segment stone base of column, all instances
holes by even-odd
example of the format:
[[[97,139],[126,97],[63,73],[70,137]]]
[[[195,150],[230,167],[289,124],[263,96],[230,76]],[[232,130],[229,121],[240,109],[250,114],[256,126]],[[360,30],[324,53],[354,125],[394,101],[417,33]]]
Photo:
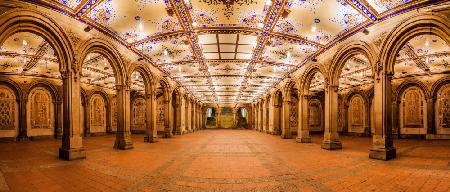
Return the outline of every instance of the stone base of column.
[[[144,138],[144,142],[153,143],[159,142],[156,140],[158,139],[152,136],[145,136]]]
[[[84,149],[84,148],[69,149],[63,148],[59,148],[59,158],[64,160],[71,161],[71,160],[84,159],[86,158],[86,153]]]
[[[336,141],[324,140],[321,146],[322,149],[331,150],[342,149],[342,143],[340,141]]]
[[[133,149],[134,147],[132,143],[131,138],[129,133],[122,133],[118,132],[116,136],[116,140],[113,148],[123,150]]]
[[[275,135],[280,135],[281,134],[280,131],[277,130],[272,133]]]
[[[394,147],[388,148],[382,148],[372,147],[372,149],[370,149],[369,156],[369,158],[373,159],[384,160],[388,160],[392,159],[396,157],[396,150]]]
[[[297,143],[311,143],[311,138],[310,137],[306,138],[297,137],[296,140]]]

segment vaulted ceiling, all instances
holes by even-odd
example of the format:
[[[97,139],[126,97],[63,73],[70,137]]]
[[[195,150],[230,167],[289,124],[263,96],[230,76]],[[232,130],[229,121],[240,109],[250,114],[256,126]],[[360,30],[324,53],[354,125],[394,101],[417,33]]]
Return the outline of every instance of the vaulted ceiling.
[[[205,103],[231,104],[236,103],[249,103],[263,95],[294,71],[307,64],[313,58],[354,33],[394,14],[408,9],[424,1],[393,0],[220,0],[52,0],[33,1],[40,5],[66,13],[110,36],[143,58],[190,91],[196,98]],[[50,77],[59,78],[57,60],[51,47],[41,38],[28,33],[20,33],[12,37],[0,47],[0,66],[5,71],[13,73],[27,73]],[[397,76],[443,71],[448,70],[449,55],[450,49],[441,38],[424,35],[411,40],[399,53],[396,70],[401,71]],[[84,61],[82,83],[89,85],[95,85],[113,89],[115,79],[111,68],[105,58],[97,54],[92,54]],[[371,83],[372,72],[367,58],[362,55],[357,55],[348,61],[341,75],[341,89]],[[143,91],[143,83],[138,74],[134,74],[133,89]],[[322,78],[319,74],[310,85],[320,91]]]

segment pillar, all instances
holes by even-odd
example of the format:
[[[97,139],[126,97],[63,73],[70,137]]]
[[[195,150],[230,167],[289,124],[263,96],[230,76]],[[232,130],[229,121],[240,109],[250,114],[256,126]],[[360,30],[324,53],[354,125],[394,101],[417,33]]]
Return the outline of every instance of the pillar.
[[[146,129],[144,138],[144,142],[148,142],[150,143],[157,142],[156,138],[154,134],[154,130],[156,129],[156,95],[153,93],[149,94],[146,94],[146,98],[145,96],[146,102]]]
[[[282,124],[282,129],[281,138],[284,139],[290,139],[291,137],[290,122],[290,99],[288,95],[289,94],[285,94],[287,95],[285,99],[283,100],[282,109],[282,118],[281,116]]]
[[[70,160],[81,159],[86,158],[86,154],[84,148],[82,144],[82,139],[81,132],[82,126],[80,120],[81,111],[80,84],[80,74],[76,72],[69,71],[61,72],[61,74],[63,85],[63,128],[62,145],[59,149],[59,158],[66,160]]]
[[[19,128],[18,139],[19,141],[23,141],[28,140],[27,131],[27,125],[26,121],[19,121]],[[23,98],[21,98],[21,100],[19,104],[19,110],[20,108],[19,115],[19,119],[23,119],[26,120],[27,118],[27,100],[27,96],[23,96]]]
[[[171,126],[172,128],[171,118],[173,118],[172,111],[171,101],[170,96],[169,96],[165,98],[164,103],[165,107],[164,124],[164,138],[170,138],[172,135],[171,131],[172,133]],[[165,93],[168,94],[170,93]]]
[[[322,148],[329,150],[341,149],[342,145],[339,139],[338,128],[338,86],[334,85],[326,84],[325,87],[325,118],[324,135],[324,139],[322,144]]]
[[[435,134],[436,134],[436,130],[434,120],[434,102],[432,97],[428,97],[430,98],[427,98],[427,126],[428,124],[427,133],[427,138],[432,135]]]
[[[296,142],[303,143],[311,143],[311,139],[309,130],[308,113],[308,96],[303,94],[299,94],[299,98],[298,117],[298,134],[296,140]]]
[[[263,132],[267,132],[266,133],[268,132],[268,128],[266,123],[267,119],[268,118],[266,114],[266,110],[267,110],[265,106],[265,102],[263,99],[261,103],[262,120],[262,127],[261,125]]]
[[[381,71],[376,78],[374,82],[374,104],[375,132],[373,136],[373,141],[372,146],[369,153],[369,157],[373,159],[388,160],[396,157],[396,150],[393,145],[392,134],[392,114],[391,85],[392,73],[387,74],[386,71]]]
[[[88,97],[86,102],[85,105],[85,111],[84,115],[85,119],[85,123],[84,132],[83,132],[85,137],[89,137],[90,135],[90,117],[91,119],[90,112],[90,97]]]
[[[116,134],[116,138],[114,148],[124,150],[133,148],[133,145],[131,139],[131,134],[130,130],[131,122],[130,117],[131,113],[130,94],[130,86],[128,85],[118,85],[116,86],[117,92],[117,110],[118,118],[117,123],[118,125]]]
[[[58,100],[55,103],[56,109],[55,107],[55,112],[56,122],[55,122],[57,130],[56,128],[55,138],[61,138],[62,136],[63,127],[62,120],[63,116],[62,111],[62,101]],[[80,124],[82,127],[81,123],[80,121]],[[81,114],[80,115],[81,117]]]

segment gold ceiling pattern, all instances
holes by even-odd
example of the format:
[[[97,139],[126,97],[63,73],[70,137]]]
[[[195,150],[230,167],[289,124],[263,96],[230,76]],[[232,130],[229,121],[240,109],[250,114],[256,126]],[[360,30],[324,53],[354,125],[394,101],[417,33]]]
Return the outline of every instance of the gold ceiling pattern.
[[[354,33],[380,20],[388,18],[423,2],[406,0],[202,0],[38,0],[34,3],[61,11],[112,37],[191,92],[197,99],[205,103],[231,104],[236,103],[248,103],[262,96],[291,73],[309,63],[311,59]],[[5,42],[0,48],[0,66],[8,73],[38,75],[59,78],[57,60],[51,47],[41,37],[34,37],[30,34],[19,33]],[[440,38],[424,35],[410,41],[399,54],[396,67],[396,77],[422,73],[437,73],[448,70],[449,48]],[[113,90],[115,81],[113,72],[107,61],[99,55],[92,54],[84,61],[82,82],[87,85],[97,85]],[[372,72],[368,60],[362,55],[355,55],[345,65],[340,80],[340,89],[372,83]],[[133,74],[133,90],[143,91],[144,84],[139,74]],[[311,84],[311,89],[320,90],[324,78],[318,75]]]

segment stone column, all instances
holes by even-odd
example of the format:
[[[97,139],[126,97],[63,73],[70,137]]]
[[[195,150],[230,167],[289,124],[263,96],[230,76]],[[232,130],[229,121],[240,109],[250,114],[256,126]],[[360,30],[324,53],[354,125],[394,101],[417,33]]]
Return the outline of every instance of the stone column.
[[[432,96],[428,98],[427,99],[427,127],[428,125],[427,132],[427,137],[428,139],[429,135],[433,135],[436,134],[436,130],[434,122],[435,121],[434,117],[434,101],[432,97]]]
[[[284,139],[290,139],[292,134],[291,135],[290,124],[290,98],[286,97],[283,101],[282,108],[282,129],[281,138]],[[287,93],[286,95],[288,95]]]
[[[131,110],[130,103],[130,89],[129,85],[118,85],[116,86],[117,92],[117,107],[118,117],[117,124],[118,124],[115,143],[114,148],[124,150],[133,148],[133,145],[131,139],[131,134],[130,129],[131,123],[130,118]]]
[[[195,121],[195,106],[194,101],[192,101],[191,110],[190,114],[191,114],[190,122],[191,126],[191,130],[192,132],[195,131],[195,123],[194,125]]]
[[[308,96],[303,94],[299,94],[299,98],[298,115],[298,135],[296,139],[297,142],[302,143],[311,143],[311,139],[310,135],[308,117]]]
[[[221,109],[220,106],[217,110],[217,128],[221,128]]]
[[[392,132],[392,136],[395,137],[399,138],[401,137],[400,128],[400,108],[401,100],[396,101],[398,100],[395,98],[390,97],[392,98],[392,106],[391,104],[392,110],[392,128],[391,126]]]
[[[185,119],[184,117],[185,132],[188,133],[189,131],[189,121],[188,117],[189,113],[189,99],[187,98],[185,98],[185,109],[183,115],[184,113]]]
[[[63,116],[62,111],[62,101],[58,100],[57,102],[56,100],[56,107],[55,111],[56,123],[55,121],[56,126],[56,130],[55,137],[58,138],[62,138],[62,129],[63,131],[62,120]],[[82,127],[81,123],[80,121],[80,124]],[[81,110],[80,111],[81,113]]]
[[[369,157],[374,159],[387,160],[395,158],[396,154],[396,150],[393,145],[392,134],[392,114],[391,85],[392,73],[386,74],[386,71],[381,71],[374,81],[374,107],[375,129],[375,133],[373,136],[373,143],[369,153]]]
[[[25,121],[19,121],[19,128],[18,139],[19,141],[23,141],[28,140],[27,131],[27,121],[26,123],[27,115],[27,100],[28,102],[27,96],[23,96],[23,97],[19,103],[19,119],[23,119]]]
[[[83,132],[85,137],[89,137],[90,135],[90,117],[91,119],[90,112],[90,97],[88,97],[85,105],[85,111],[84,109],[85,113],[84,112],[85,120],[85,125],[84,130]]]
[[[261,103],[262,120],[262,131],[267,133],[267,128],[268,130],[266,122],[267,121],[266,119],[268,118],[266,114],[266,110],[267,110],[265,106],[265,102],[263,99]]]
[[[145,96],[146,102],[146,129],[144,138],[144,142],[148,142],[150,143],[157,142],[156,138],[154,134],[154,130],[156,129],[156,97],[154,93],[150,94],[146,94],[146,98]]]
[[[171,119],[172,113],[170,112],[172,112],[171,108],[172,108],[170,100],[171,100],[170,97],[169,97],[164,100],[165,109],[164,122],[164,138],[170,138],[172,135],[171,131],[171,127],[172,127],[170,119]]]
[[[202,129],[206,129],[206,124],[207,116],[207,112],[205,108],[204,107],[203,111],[202,115],[203,114],[202,120],[203,124],[202,125]]]
[[[341,149],[342,145],[339,139],[338,128],[338,86],[336,85],[332,85],[326,84],[325,87],[325,120],[324,135],[324,139],[322,144],[322,148],[325,149],[330,150]]]
[[[63,84],[63,124],[64,130],[63,128],[62,145],[59,149],[59,158],[66,160],[82,159],[86,158],[86,154],[82,143],[81,128],[82,128],[80,120],[81,111],[80,86],[80,73],[69,71],[61,72]]]

